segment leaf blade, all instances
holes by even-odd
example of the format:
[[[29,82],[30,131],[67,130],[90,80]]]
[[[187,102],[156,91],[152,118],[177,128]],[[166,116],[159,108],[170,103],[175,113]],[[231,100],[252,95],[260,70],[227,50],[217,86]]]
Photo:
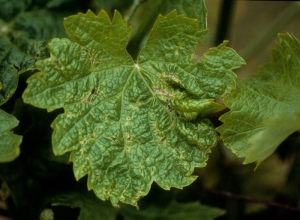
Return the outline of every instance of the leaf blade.
[[[17,135],[12,133],[10,130],[18,125],[18,120],[14,117],[1,110],[0,111],[0,121],[1,125],[0,132],[0,153],[1,151],[0,162],[2,163],[6,162],[10,162],[12,161],[19,156],[20,152],[19,145],[21,144],[22,140],[22,136]]]
[[[65,19],[65,28],[71,40],[65,39],[53,39],[49,44],[50,58],[38,62],[37,66],[41,71],[28,79],[28,87],[23,95],[24,101],[51,110],[62,107],[66,112],[58,116],[51,125],[54,130],[52,138],[54,152],[59,155],[71,151],[70,159],[73,163],[74,175],[78,179],[88,174],[88,188],[93,190],[98,197],[105,200],[110,198],[113,205],[117,207],[118,201],[136,206],[139,199],[147,194],[153,181],[157,182],[162,188],[167,189],[171,187],[182,188],[195,180],[196,176],[192,175],[194,168],[205,166],[210,148],[217,144],[217,135],[211,123],[201,118],[205,114],[223,109],[214,102],[214,98],[219,97],[235,84],[230,84],[214,92],[196,96],[188,92],[189,84],[182,84],[181,88],[168,82],[165,76],[144,65],[148,62],[143,54],[151,49],[151,43],[147,43],[136,64],[124,49],[130,37],[131,30],[117,11],[111,22],[103,11],[96,15],[89,11],[85,14],[79,14]],[[169,35],[178,31],[179,35],[196,39],[192,42],[196,44],[203,33],[198,31],[197,21],[180,16],[174,11],[164,18],[159,19],[154,31],[162,32],[164,27],[160,22],[171,20],[179,22],[180,26],[176,25],[170,27]],[[198,69],[210,67],[205,62],[210,56],[193,67],[191,56],[195,46],[190,43],[182,46],[186,47],[180,55],[183,59],[182,64],[186,66],[186,73],[192,69],[195,73]],[[229,67],[220,73],[220,78],[225,77],[234,82],[233,67]],[[160,43],[167,46],[170,42],[166,38],[162,37]],[[156,87],[157,83],[164,87],[165,91],[157,92]],[[240,66],[244,61],[232,51]],[[185,102],[175,102],[182,100],[189,102],[188,107],[182,107]],[[180,61],[170,57],[163,61],[167,64],[170,60]],[[229,50],[223,43],[219,49]],[[174,49],[169,54],[175,52],[178,45],[174,43]],[[208,87],[206,80],[201,82]],[[213,55],[218,49],[211,50]],[[175,41],[180,42],[179,36]]]
[[[291,122],[291,118],[297,120],[300,109],[299,100],[300,91],[299,72],[300,43],[295,37],[288,35],[279,35],[280,42],[272,52],[273,62],[262,66],[257,74],[245,81],[238,80],[239,90],[234,90],[230,95],[225,98],[224,102],[232,110],[219,118],[224,124],[216,129],[221,133],[221,137],[224,141],[225,145],[229,147],[237,156],[242,157],[246,156],[244,163],[249,163],[257,160],[257,165],[274,151],[280,142],[288,136],[292,132],[297,130],[297,123],[290,124],[290,127],[286,125],[281,128],[279,116],[282,116]],[[264,150],[258,150],[257,142],[262,140],[262,135],[266,135],[267,143]],[[271,132],[278,133],[272,138],[269,136]],[[279,133],[280,128],[282,132],[280,136]],[[265,150],[269,153],[265,154]]]

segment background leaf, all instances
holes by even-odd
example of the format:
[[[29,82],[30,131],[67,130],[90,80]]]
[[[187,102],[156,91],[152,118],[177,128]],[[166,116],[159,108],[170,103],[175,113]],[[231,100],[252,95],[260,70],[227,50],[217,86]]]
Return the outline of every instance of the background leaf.
[[[218,128],[225,145],[231,149],[236,154],[241,157],[246,157],[245,163],[257,161],[257,165],[272,153],[281,142],[288,136],[299,129],[300,95],[300,79],[299,75],[300,65],[300,43],[296,38],[289,34],[283,35],[279,35],[280,42],[272,52],[273,62],[261,67],[258,74],[245,81],[239,80],[238,82],[240,89],[234,91],[224,99],[225,104],[232,110],[228,113],[224,114],[220,119],[225,124]]]
[[[14,93],[17,87],[18,81],[18,75],[29,70],[35,70],[35,62],[40,59],[44,59],[49,55],[45,47],[48,40],[53,37],[65,37],[66,35],[63,26],[63,19],[64,17],[81,10],[78,6],[70,6],[72,2],[69,0],[55,0],[51,1],[7,1],[1,2],[0,15],[0,82],[3,86],[0,90],[0,104],[6,102]],[[69,6],[67,10],[56,9],[54,6],[66,7]]]
[[[139,49],[136,48],[142,48],[143,44],[145,43],[149,33],[156,19],[159,14],[165,15],[175,9],[177,10],[178,14],[182,14],[187,17],[197,19],[198,23],[198,27],[201,32],[207,30],[207,26],[206,22],[207,12],[204,1],[202,0],[190,0],[186,1],[176,0],[150,0],[146,1],[140,1],[140,3],[132,6],[126,18],[128,19],[133,28],[133,32],[127,49],[134,59],[138,55]],[[199,38],[199,43],[202,43],[203,38]],[[150,19],[141,19],[145,17]]]
[[[1,151],[0,157],[0,161],[1,163],[5,162],[9,162],[13,160],[17,157],[19,156],[20,152],[19,146],[22,140],[22,137],[18,135],[13,134],[10,130],[18,125],[18,123],[17,119],[1,110],[0,111],[0,125],[1,123],[0,132],[0,153]]]
[[[107,202],[102,201],[97,198],[93,193],[89,192],[85,192],[78,190],[75,191],[65,192],[55,196],[51,199],[51,202],[52,206],[56,206],[61,205],[69,206],[73,208],[80,208],[80,215],[78,216],[78,220],[115,220],[117,210],[115,209]]]
[[[154,205],[138,211],[131,207],[123,207],[121,210],[125,220],[134,220],[138,219],[149,220],[157,219],[170,220],[179,220],[183,219],[190,220],[199,220],[197,219],[206,220],[212,220],[224,214],[224,210],[219,209],[204,205],[203,205],[198,202],[193,202],[181,204],[180,203],[172,202],[168,206],[164,207],[159,207]]]
[[[46,1],[48,0],[14,1],[2,1],[0,9],[0,105],[6,103],[14,94],[18,86],[19,74],[26,72],[30,70],[35,70],[35,62],[40,59],[44,59],[50,55],[45,47],[47,42],[52,37],[65,37],[66,35],[63,26],[63,17],[81,10],[78,6],[84,6],[81,4],[76,4],[66,10],[55,8],[58,7],[65,7],[70,6],[73,1],[67,0],[58,0]],[[15,102],[14,99],[11,103],[5,106],[13,106]],[[7,151],[2,153],[0,150],[0,154],[7,155]],[[10,147],[14,148],[16,147],[16,143]],[[12,160],[9,156],[6,160]],[[14,109],[12,107],[6,109]]]

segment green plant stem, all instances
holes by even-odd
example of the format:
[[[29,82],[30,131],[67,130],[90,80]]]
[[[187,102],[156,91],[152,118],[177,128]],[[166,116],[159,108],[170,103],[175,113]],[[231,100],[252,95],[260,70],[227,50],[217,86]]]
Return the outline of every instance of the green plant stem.
[[[140,4],[140,1],[138,0],[134,0],[134,1],[130,9],[128,14],[124,16],[124,19],[130,21],[135,13]]]
[[[240,53],[241,57],[242,57],[247,61],[252,57],[258,52],[261,51],[264,46],[280,31],[289,23],[300,10],[300,3],[298,2],[296,3],[292,3],[283,11],[281,15],[279,15],[272,25],[271,25],[267,28],[265,32],[263,32],[250,44],[242,51]]]

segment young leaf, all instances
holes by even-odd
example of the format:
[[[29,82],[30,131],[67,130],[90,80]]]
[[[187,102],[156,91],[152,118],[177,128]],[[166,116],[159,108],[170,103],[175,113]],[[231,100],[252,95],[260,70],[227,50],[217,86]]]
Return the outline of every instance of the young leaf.
[[[155,180],[164,190],[173,187],[182,188],[194,181],[196,177],[192,175],[194,168],[205,166],[209,149],[217,143],[217,134],[209,121],[201,118],[205,114],[222,110],[223,106],[213,101],[235,87],[235,76],[232,70],[245,63],[232,49],[226,47],[226,42],[215,48],[210,49],[201,59],[193,64],[193,52],[198,41],[205,33],[198,30],[198,24],[196,20],[183,17],[173,11],[165,17],[159,16],[150,34],[148,40],[135,63],[125,49],[130,36],[131,30],[118,12],[115,12],[112,22],[103,10],[96,16],[90,10],[85,14],[79,14],[65,19],[64,24],[70,39],[53,39],[48,45],[51,57],[35,64],[41,71],[28,79],[28,86],[23,95],[24,101],[39,107],[46,108],[50,111],[61,107],[65,108],[65,113],[58,116],[52,125],[54,129],[52,141],[55,154],[60,155],[72,150],[71,159],[74,163],[74,172],[77,179],[88,174],[88,188],[93,189],[97,196],[104,200],[110,198],[113,205],[117,205],[119,201],[136,206],[139,198],[146,195],[150,189],[151,183]]]
[[[224,102],[232,110],[219,118],[224,124],[217,129],[221,133],[221,137],[224,141],[225,145],[231,149],[235,154],[241,157],[246,157],[244,163],[257,162],[257,166],[275,150],[281,142],[294,132],[300,129],[300,98],[300,44],[298,40],[291,35],[287,35],[279,34],[280,42],[272,52],[273,62],[261,67],[257,75],[245,81],[239,80],[238,82],[240,89],[234,91],[225,98]]]
[[[18,122],[16,118],[12,116],[1,110],[0,111],[0,125],[1,123],[0,130],[0,161],[1,163],[5,162],[9,162],[15,159],[20,153],[19,145],[21,144],[22,138],[21,136],[13,134],[10,130],[18,125]]]

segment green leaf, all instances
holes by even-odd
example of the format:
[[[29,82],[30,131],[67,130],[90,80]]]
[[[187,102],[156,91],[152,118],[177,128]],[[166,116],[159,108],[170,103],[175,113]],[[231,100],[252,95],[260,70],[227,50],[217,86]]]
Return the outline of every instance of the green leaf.
[[[28,40],[19,34],[12,34],[8,37],[4,35],[0,35],[0,81],[2,85],[0,91],[0,105],[6,102],[14,93],[18,85],[18,75],[26,71],[35,69],[34,63],[38,59],[46,57],[47,53],[45,50],[46,43],[39,41]]]
[[[249,163],[257,161],[257,166],[266,158],[273,153],[278,146],[290,135],[296,131],[300,129],[300,114],[293,114],[291,115],[278,115],[268,118],[263,121],[264,129],[254,134],[249,140],[250,147],[245,153],[246,157],[244,163]],[[262,142],[264,146],[262,149]]]
[[[42,40],[47,40],[54,36],[59,37],[63,37],[65,36],[62,23],[62,18],[66,15],[65,13],[43,10],[33,10],[41,7],[45,7],[47,1],[37,3],[33,2],[7,1],[1,4],[0,15],[0,82],[2,85],[0,91],[0,105],[6,102],[14,93],[18,84],[18,74],[35,69],[35,62],[39,59],[49,56],[45,47],[46,42]]]
[[[17,71],[16,71],[10,66],[6,69],[7,65],[3,65],[3,61],[6,57],[10,50],[10,46],[9,45],[10,43],[8,38],[4,36],[0,35],[0,81],[1,85],[0,90],[0,105],[6,102],[14,93],[17,87],[18,82],[18,78]]]
[[[221,137],[224,141],[225,145],[233,151],[237,155],[241,157],[246,157],[244,163],[250,163],[256,161],[258,166],[262,161],[275,151],[279,144],[291,134],[299,129],[300,122],[299,118],[300,110],[300,78],[299,74],[300,70],[300,44],[298,40],[291,35],[287,35],[279,34],[280,42],[272,52],[273,62],[260,67],[259,73],[245,81],[239,80],[238,83],[240,87],[239,90],[234,90],[230,95],[225,98],[224,102],[232,111],[223,115],[220,119],[224,124],[217,129],[221,133]]]
[[[215,48],[210,49],[201,59],[194,63],[193,52],[199,40],[205,34],[198,30],[198,24],[196,20],[183,17],[174,11],[164,17],[159,15],[146,44],[135,63],[125,49],[132,31],[117,11],[112,22],[103,10],[96,16],[90,10],[85,14],[79,14],[65,19],[65,27],[70,39],[53,39],[48,46],[52,57],[36,63],[41,71],[28,79],[28,86],[23,95],[24,101],[50,111],[63,107],[66,112],[57,117],[52,125],[54,129],[52,141],[55,154],[59,155],[72,151],[70,160],[74,162],[74,172],[77,180],[88,174],[88,188],[93,189],[97,196],[104,200],[110,198],[113,205],[117,205],[119,201],[136,206],[139,199],[147,194],[153,181],[157,182],[164,190],[173,187],[181,188],[193,182],[196,177],[192,175],[194,168],[205,166],[211,147],[217,144],[218,137],[211,123],[201,116],[225,108],[213,101],[235,87],[235,76],[232,70],[245,63],[232,49],[226,47],[226,42]]]
[[[187,1],[179,0],[149,0],[147,1],[135,1],[135,4],[133,4],[128,16],[129,21],[133,28],[133,32],[131,37],[130,42],[127,48],[130,54],[132,54],[134,58],[136,57],[138,52],[137,48],[140,47],[144,37],[148,38],[148,33],[149,33],[156,19],[159,14],[165,15],[175,9],[177,10],[178,14],[183,14],[184,16],[197,19],[198,23],[198,27],[200,31],[207,31],[207,26],[206,22],[207,12],[205,5],[204,0],[191,0]],[[198,42],[201,43],[203,39],[201,37]],[[148,19],[142,19],[146,17]]]
[[[13,134],[10,130],[18,125],[18,120],[14,117],[8,114],[0,109],[0,125],[1,123],[0,130],[0,163],[13,161],[20,153],[19,145],[21,144],[22,138],[21,136]]]
[[[53,197],[51,200],[51,204],[52,206],[56,206],[60,205],[69,206],[72,208],[80,208],[80,214],[78,218],[78,220],[115,220],[116,218],[116,209],[112,207],[109,203],[99,200],[96,196],[89,192],[83,192],[79,190],[75,191],[72,191],[63,193]]]
[[[185,1],[187,0],[167,0],[169,1],[164,1],[167,5],[167,9],[165,13],[171,11],[175,9],[179,12],[178,13],[188,17],[197,19],[199,28],[199,30],[206,30],[207,28],[207,19],[206,21],[207,14],[207,10],[205,6],[205,1],[203,0],[191,0]]]
[[[138,211],[131,207],[122,207],[120,212],[124,215],[124,220],[134,220],[138,219],[149,220],[157,219],[170,220],[183,220],[181,219],[190,220],[212,220],[220,216],[225,214],[225,211],[220,209],[200,204],[199,202],[194,202],[182,204],[173,202],[166,207],[159,207],[154,205],[150,206],[143,210]]]
[[[15,19],[11,26],[12,31],[19,32],[25,37],[32,40],[39,40],[43,41],[43,40],[47,41],[53,37],[64,37],[66,36],[65,32],[63,28],[63,24],[62,19],[71,13],[66,12],[54,11],[43,9],[39,10],[20,13]]]

